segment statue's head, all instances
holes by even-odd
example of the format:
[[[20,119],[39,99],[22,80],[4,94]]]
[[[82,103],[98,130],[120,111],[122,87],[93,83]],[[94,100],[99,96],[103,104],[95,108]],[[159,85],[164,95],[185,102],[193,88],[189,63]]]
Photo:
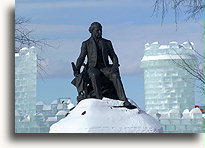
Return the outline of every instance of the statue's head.
[[[94,22],[90,25],[89,29],[89,33],[90,32],[92,37],[97,38],[102,38],[102,25],[98,22]]]

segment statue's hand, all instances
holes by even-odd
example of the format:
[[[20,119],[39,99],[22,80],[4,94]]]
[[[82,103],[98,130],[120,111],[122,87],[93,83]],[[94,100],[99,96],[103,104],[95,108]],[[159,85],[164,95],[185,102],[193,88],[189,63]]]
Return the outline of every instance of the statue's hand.
[[[75,77],[79,74],[80,74],[80,70],[77,70],[73,72],[73,73]]]
[[[112,73],[113,72],[117,72],[119,70],[117,65],[113,65],[111,68]]]
[[[80,70],[78,70],[73,62],[71,63],[73,71],[73,75],[76,76],[80,73]]]

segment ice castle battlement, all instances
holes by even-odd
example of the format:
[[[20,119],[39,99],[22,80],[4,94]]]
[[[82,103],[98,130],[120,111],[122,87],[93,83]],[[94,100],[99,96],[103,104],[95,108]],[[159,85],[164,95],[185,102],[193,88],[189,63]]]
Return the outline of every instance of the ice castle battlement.
[[[19,52],[15,53],[15,56],[21,56],[32,55],[36,55],[36,48],[33,46],[29,48],[25,47],[19,50]]]
[[[183,53],[186,54],[186,52],[194,48],[195,48],[194,45],[194,43],[192,42],[187,42],[189,41],[184,42],[181,44],[177,43],[179,42],[172,41],[171,43],[170,41],[168,45],[162,45],[158,42],[154,42],[150,44],[148,43],[145,44],[145,51],[148,50],[168,50],[174,48],[174,49],[178,49],[182,48],[185,49]],[[194,55],[194,52],[193,53]]]
[[[141,62],[151,60],[175,59],[181,59],[179,58],[187,59],[191,59],[196,57],[194,56],[196,53],[194,51],[195,48],[193,43],[191,42],[185,42],[181,44],[178,43],[173,41],[174,42],[171,42],[167,45],[162,45],[157,42],[153,42],[152,44],[146,43],[145,46],[145,51],[144,56]]]
[[[186,109],[182,112],[181,112],[177,109],[170,109],[168,113],[162,114],[159,113],[158,110],[154,109],[148,110],[148,112],[147,113],[159,121],[163,128],[163,131],[166,133],[203,133],[204,129],[205,131],[203,124],[204,126],[204,119],[202,115],[202,113],[199,108],[194,108],[189,111],[189,109]]]

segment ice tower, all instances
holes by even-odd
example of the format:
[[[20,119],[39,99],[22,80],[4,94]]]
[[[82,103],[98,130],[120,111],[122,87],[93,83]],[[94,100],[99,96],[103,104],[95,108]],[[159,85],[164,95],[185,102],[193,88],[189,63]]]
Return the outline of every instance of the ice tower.
[[[15,54],[15,133],[48,133],[51,125],[56,122],[65,117],[68,113],[74,106],[68,98],[60,98],[56,100],[50,105],[45,104],[41,101],[36,103],[36,91],[37,69],[37,57],[34,46],[30,48],[22,48],[19,52]]]
[[[186,67],[183,61],[188,62],[190,66],[197,66],[197,60],[195,57],[193,48],[193,43],[185,42],[183,44],[179,44],[176,42],[170,42],[169,45],[161,45],[157,42],[150,44],[145,44],[145,49],[144,56],[141,61],[141,65],[144,69],[144,75],[145,97],[145,107],[146,111],[156,109],[160,113],[168,113],[172,109],[178,109],[181,113],[186,109],[190,109],[194,108],[195,101],[194,96],[194,85],[195,81],[193,77],[184,69],[186,68],[181,68],[179,65]]]
[[[29,48],[31,49],[26,48],[22,48],[18,53],[15,53],[15,111],[19,113],[21,115],[25,115],[30,116],[35,114],[36,112],[36,99],[35,101],[36,95],[36,89],[37,69],[37,58],[34,47]]]

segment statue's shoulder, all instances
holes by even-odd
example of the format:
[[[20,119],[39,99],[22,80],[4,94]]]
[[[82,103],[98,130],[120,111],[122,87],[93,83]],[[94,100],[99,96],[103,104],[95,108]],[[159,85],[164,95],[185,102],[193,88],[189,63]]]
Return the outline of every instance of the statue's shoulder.
[[[90,42],[90,38],[82,42],[82,44],[86,44]]]
[[[102,37],[103,42],[110,43],[111,43],[111,41],[107,39],[103,38]]]

